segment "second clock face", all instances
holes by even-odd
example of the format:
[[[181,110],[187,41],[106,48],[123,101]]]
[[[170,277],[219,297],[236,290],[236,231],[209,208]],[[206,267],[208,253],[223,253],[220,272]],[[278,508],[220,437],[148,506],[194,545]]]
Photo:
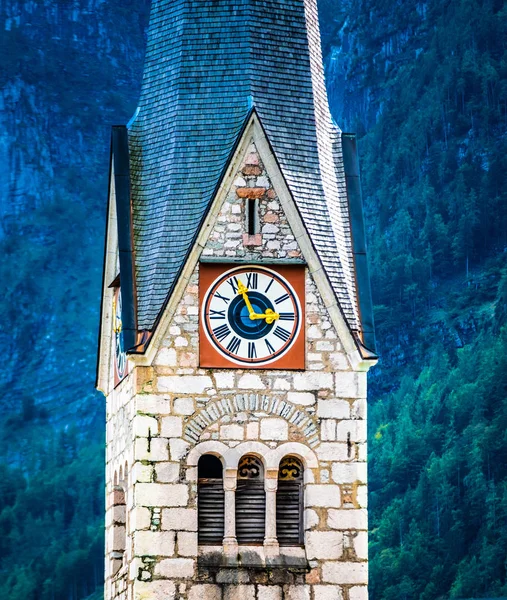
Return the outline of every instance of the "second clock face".
[[[205,334],[209,341],[222,356],[232,362],[241,365],[267,365],[277,360],[286,354],[296,341],[300,332],[302,319],[301,301],[289,281],[273,270],[262,267],[241,267],[226,271],[216,278],[206,291],[203,299],[201,317]]]

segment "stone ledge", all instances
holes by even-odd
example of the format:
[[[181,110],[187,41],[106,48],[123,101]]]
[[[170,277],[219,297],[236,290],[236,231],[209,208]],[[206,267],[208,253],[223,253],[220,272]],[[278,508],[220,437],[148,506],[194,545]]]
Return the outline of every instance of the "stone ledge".
[[[259,570],[278,568],[285,569],[289,568],[294,572],[306,573],[310,570],[309,566],[304,548],[300,547],[281,547],[277,553],[273,554],[271,550],[267,556],[263,546],[240,546],[237,554],[232,555],[224,553],[221,546],[199,546],[198,567],[205,567],[213,569],[227,569],[236,570],[244,568]]]

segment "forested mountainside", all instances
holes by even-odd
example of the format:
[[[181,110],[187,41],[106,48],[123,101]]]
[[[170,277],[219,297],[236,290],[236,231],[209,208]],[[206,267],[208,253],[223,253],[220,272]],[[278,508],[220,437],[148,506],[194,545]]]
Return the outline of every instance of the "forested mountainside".
[[[323,5],[324,45],[332,111],[343,128],[358,131],[380,364],[370,373],[369,438],[371,597],[376,600],[458,598],[506,596],[507,520],[507,276],[506,272],[507,226],[507,10],[504,2],[475,0],[415,2],[354,0],[342,2],[335,13],[332,4]]]
[[[507,535],[507,279],[505,263],[507,243],[507,7],[500,1],[322,0],[320,4],[327,81],[333,115],[344,130],[358,132],[380,363],[370,376],[370,446],[371,600],[424,600],[507,595],[506,571]],[[0,447],[0,597],[12,600],[78,600],[99,597],[102,573],[103,463],[103,400],[93,391],[107,179],[110,124],[127,122],[135,109],[140,85],[149,0],[74,0],[70,2],[0,0],[0,222],[1,340],[5,356],[0,385],[4,417]]]

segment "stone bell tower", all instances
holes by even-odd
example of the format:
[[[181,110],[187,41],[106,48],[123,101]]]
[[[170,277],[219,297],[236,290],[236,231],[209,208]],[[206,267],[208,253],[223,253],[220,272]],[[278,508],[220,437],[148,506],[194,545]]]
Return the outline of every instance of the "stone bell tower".
[[[324,83],[316,0],[213,0],[153,0],[143,85],[138,111],[127,126],[113,127],[99,359],[97,385],[107,397],[106,534],[106,600],[367,600],[366,374],[376,358],[355,136],[341,132],[331,119]]]

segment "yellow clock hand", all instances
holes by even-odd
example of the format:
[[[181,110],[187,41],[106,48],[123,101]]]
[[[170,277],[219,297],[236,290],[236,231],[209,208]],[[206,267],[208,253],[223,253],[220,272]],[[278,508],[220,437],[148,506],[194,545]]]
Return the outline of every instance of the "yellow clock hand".
[[[274,312],[273,310],[268,308],[265,313],[261,314],[254,313],[250,315],[250,319],[252,320],[265,319],[268,324],[272,323],[276,320],[280,318],[279,314]]]
[[[247,295],[249,289],[240,281],[238,281],[238,294],[242,295],[248,310],[250,319],[253,320],[265,319],[268,324],[272,323],[279,318],[279,314],[274,312],[272,309],[268,308],[265,313],[261,314],[257,314],[254,310]]]
[[[250,319],[252,319],[252,317],[255,313],[254,309],[253,308],[247,295],[248,290],[246,286],[239,280],[238,283],[238,294],[242,295],[243,299],[244,300],[246,305],[249,312]]]

